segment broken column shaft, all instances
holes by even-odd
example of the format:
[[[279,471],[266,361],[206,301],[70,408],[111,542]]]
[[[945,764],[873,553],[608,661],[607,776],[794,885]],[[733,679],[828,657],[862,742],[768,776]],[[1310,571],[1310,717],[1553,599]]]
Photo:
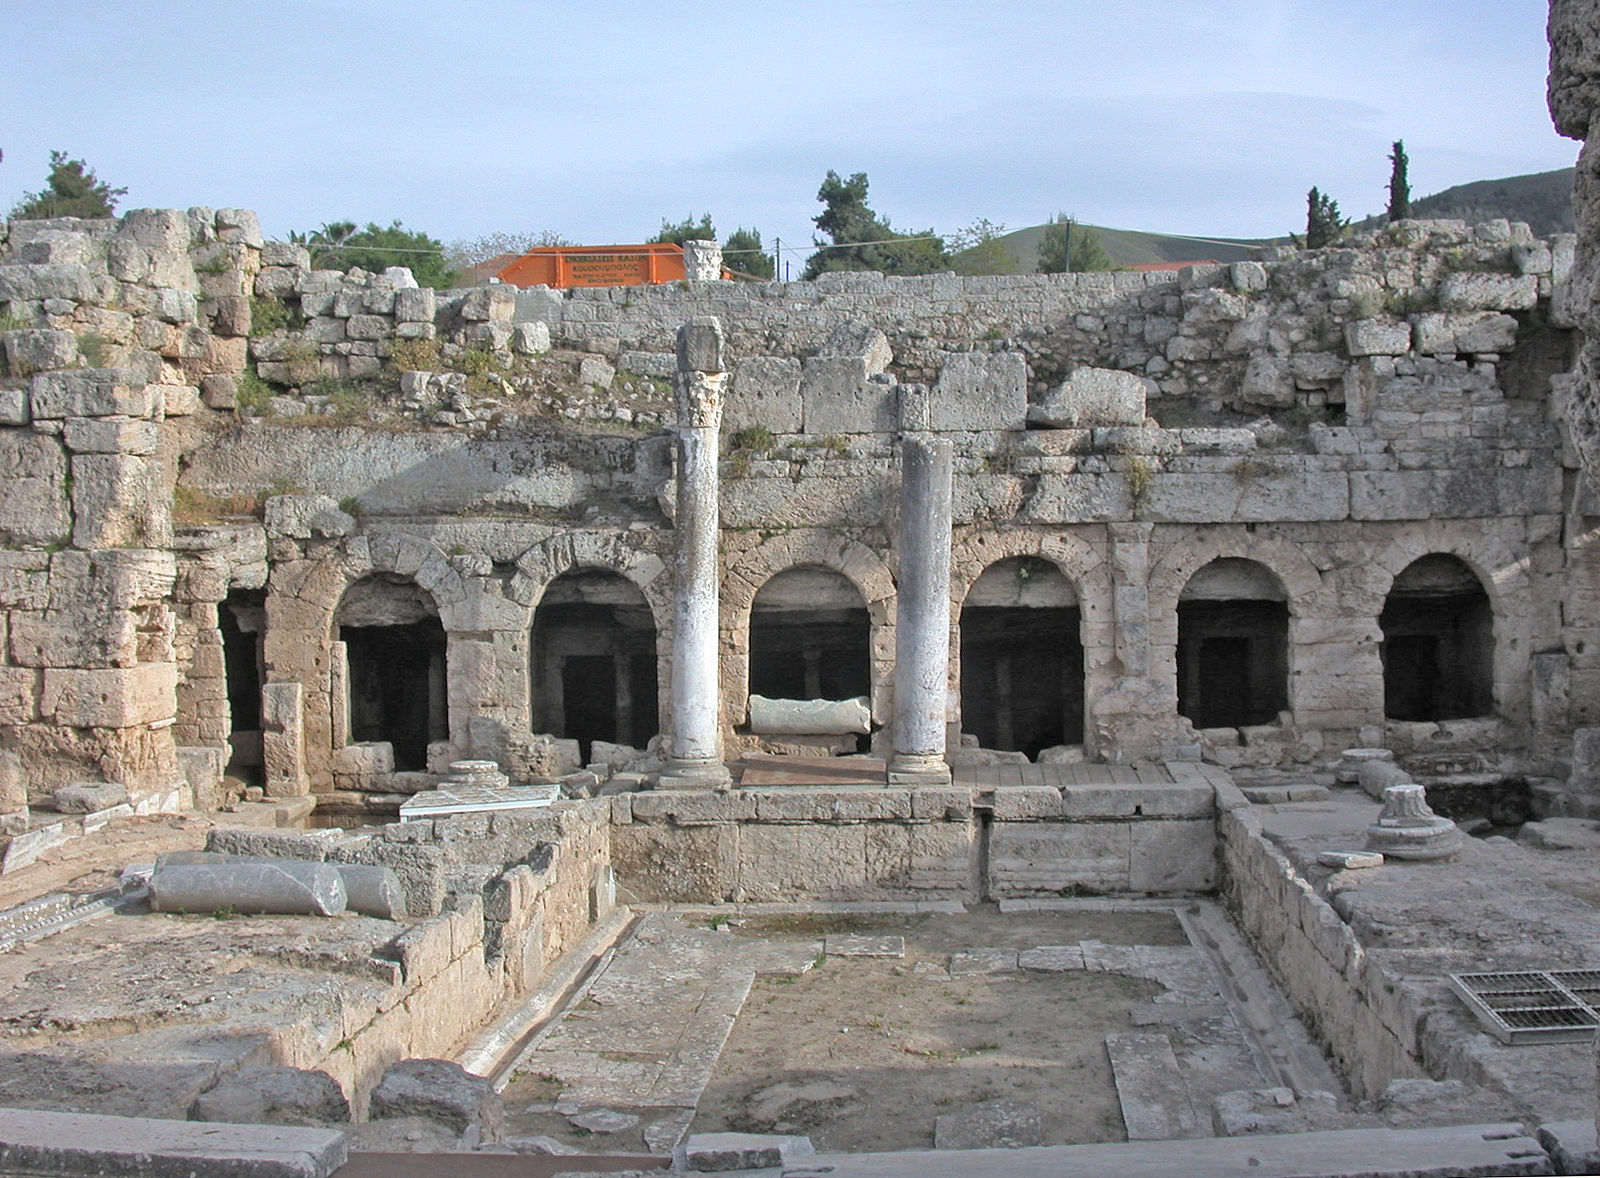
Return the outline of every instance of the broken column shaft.
[[[675,617],[670,693],[671,721],[667,766],[659,781],[660,788],[725,788],[731,779],[721,757],[719,691],[718,435],[726,377],[721,326],[715,317],[698,317],[678,330],[675,388],[678,423],[676,438],[676,558]]]
[[[952,446],[948,439],[906,434],[901,445],[901,496],[896,627],[893,752],[886,774],[891,785],[932,785],[949,783],[952,774],[945,759],[950,627],[950,580],[952,480]]]

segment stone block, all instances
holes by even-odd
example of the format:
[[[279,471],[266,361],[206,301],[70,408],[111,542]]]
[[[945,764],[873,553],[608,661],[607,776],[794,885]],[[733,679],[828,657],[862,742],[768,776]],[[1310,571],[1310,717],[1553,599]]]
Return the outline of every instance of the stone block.
[[[511,349],[520,355],[542,355],[550,350],[552,343],[548,325],[542,322],[517,323],[513,326],[510,341]]]
[[[1240,387],[1240,395],[1243,400],[1254,405],[1286,407],[1294,403],[1296,388],[1291,363],[1286,357],[1268,354],[1255,354],[1247,363]]]
[[[141,456],[152,454],[156,448],[159,437],[155,423],[145,419],[109,418],[68,418],[65,422],[62,437],[69,450],[87,453],[123,453]]]
[[[349,1123],[351,1110],[340,1086],[326,1072],[273,1065],[258,1065],[240,1069],[197,1098],[189,1111],[189,1120],[264,1125],[337,1126]]]
[[[509,324],[512,320],[516,305],[515,288],[504,284],[491,284],[470,289],[462,300],[459,313],[463,319],[478,322],[501,322]]]
[[[991,353],[967,352],[950,355],[944,361],[931,394],[930,406],[932,429],[965,431],[1020,430],[1025,429],[1027,413],[1027,370],[1023,355],[1013,352]]]
[[[1062,811],[1062,791],[1051,787],[1025,787],[998,787],[993,794],[993,815],[996,822],[1024,821],[1059,818]]]
[[[6,472],[5,491],[0,496],[0,535],[8,536],[13,543],[39,545],[54,543],[65,537],[71,525],[65,494],[66,462],[60,443],[49,436],[3,430],[0,434],[0,468]]]
[[[0,333],[10,374],[15,377],[27,376],[40,371],[70,367],[75,363],[77,356],[77,341],[72,332],[46,329],[21,329]]]
[[[13,388],[0,388],[0,425],[27,425],[30,419],[28,393],[27,389]]]
[[[1516,342],[1517,322],[1514,317],[1497,312],[1480,312],[1469,314],[1428,314],[1416,316],[1412,319],[1416,351],[1426,354],[1455,354],[1496,353],[1513,350]]]
[[[1216,833],[1212,821],[1157,821],[1135,823],[1130,827],[1129,840],[1130,855],[1129,886],[1132,891],[1158,893],[1211,891],[1216,885]]]
[[[39,718],[39,704],[41,672],[32,668],[20,667],[0,667],[0,724],[13,725],[28,724]]]
[[[92,273],[85,265],[73,263],[0,265],[0,301],[24,302],[56,299],[90,303],[96,299],[97,292]]]
[[[817,354],[822,357],[860,359],[869,377],[886,371],[894,358],[886,335],[869,321],[861,318],[852,318],[842,322],[833,329]]]
[[[847,899],[864,897],[878,890],[867,876],[866,825],[775,825],[755,824],[741,827],[736,849],[739,896],[746,901],[765,902],[811,898]]]
[[[428,287],[416,287],[398,290],[394,294],[393,314],[396,322],[414,322],[433,323],[436,314],[437,306],[435,289]]]
[[[1409,351],[1411,346],[1411,326],[1407,323],[1390,323],[1375,319],[1366,319],[1349,322],[1345,326],[1346,349],[1351,357],[1390,355],[1402,355]]]
[[[172,718],[176,712],[176,667],[169,663],[146,663],[127,668],[89,669],[44,668],[40,710],[44,719],[64,726],[82,728],[125,728]]]
[[[1129,889],[1131,835],[1129,823],[998,823],[992,828],[990,859],[990,894],[1003,898],[1082,891],[1092,893],[1122,892]]]
[[[800,384],[803,432],[814,435],[880,433],[894,432],[897,420],[897,397],[893,383],[869,380],[865,361],[854,358],[830,358],[817,356],[803,362]]]
[[[74,517],[73,542],[79,549],[164,547],[171,539],[170,503],[158,461],[121,453],[117,454],[79,454],[73,455],[71,500]]]
[[[147,1178],[220,1178],[224,1176],[273,1175],[285,1178],[327,1178],[345,1165],[348,1157],[344,1132],[325,1128],[224,1124],[197,1131],[193,1124],[179,1120],[28,1110],[0,1111],[0,1165],[12,1173],[39,1175],[103,1174],[141,1175]]]
[[[1536,306],[1538,295],[1538,277],[1532,274],[1517,275],[1459,272],[1444,276],[1439,285],[1439,300],[1441,308],[1447,312],[1500,311],[1528,310]]]
[[[352,340],[376,340],[389,338],[392,334],[392,322],[384,316],[373,314],[355,314],[346,321],[346,337]]]
[[[1146,402],[1150,381],[1132,373],[1109,369],[1080,367],[1065,381],[1026,410],[1027,423],[1050,428],[1084,428],[1143,425],[1146,418]]]
[[[147,417],[152,413],[153,399],[142,376],[131,369],[75,369],[40,373],[33,377],[30,386],[30,408],[33,419],[112,416]]]
[[[308,792],[303,745],[302,692],[300,683],[266,683],[262,688],[262,744],[267,796],[272,797],[302,796]]]
[[[795,1159],[812,1155],[814,1150],[809,1138],[801,1136],[785,1136],[724,1132],[695,1134],[690,1136],[684,1146],[685,1165],[692,1172],[714,1172],[785,1168]]]
[[[79,782],[64,786],[54,791],[53,798],[57,811],[63,813],[90,814],[124,804],[129,800],[126,787],[118,783]]]
[[[1260,293],[1267,289],[1268,278],[1266,268],[1260,262],[1248,261],[1232,262],[1229,267],[1230,278],[1235,290],[1240,293]]]
[[[760,427],[777,434],[799,433],[803,426],[800,361],[794,358],[754,356],[742,359],[737,364],[724,406],[723,430],[730,435],[741,430]]]
[[[490,1079],[469,1073],[452,1061],[440,1059],[406,1059],[395,1063],[386,1070],[370,1098],[369,1119],[382,1120],[403,1117],[421,1117],[440,1122],[459,1134],[476,1125],[484,1141],[498,1141],[503,1134],[504,1109],[501,1099]]]
[[[756,800],[756,820],[764,822],[849,822],[903,821],[911,819],[913,791],[894,789],[822,789],[786,788],[774,790],[740,792]]]

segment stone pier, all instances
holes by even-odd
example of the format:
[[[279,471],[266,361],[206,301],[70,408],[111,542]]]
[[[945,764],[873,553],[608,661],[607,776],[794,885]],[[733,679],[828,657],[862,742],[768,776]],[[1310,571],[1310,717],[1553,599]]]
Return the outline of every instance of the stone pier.
[[[676,589],[670,695],[671,713],[668,763],[658,787],[669,789],[725,788],[731,779],[721,756],[718,645],[719,609],[718,433],[727,379],[722,329],[716,317],[697,317],[680,328],[677,336],[676,411]]]
[[[908,433],[902,440],[902,485],[899,542],[899,592],[897,598],[893,754],[886,771],[891,785],[937,785],[951,782],[950,767],[945,761],[950,630],[950,575],[953,466],[951,441]]]

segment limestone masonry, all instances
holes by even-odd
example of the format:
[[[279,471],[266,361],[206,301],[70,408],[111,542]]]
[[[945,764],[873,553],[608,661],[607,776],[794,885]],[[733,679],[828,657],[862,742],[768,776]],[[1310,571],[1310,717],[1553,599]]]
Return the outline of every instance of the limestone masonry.
[[[1346,746],[1386,745],[1419,774],[1528,775],[1572,813],[1589,813],[1600,656],[1588,499],[1568,423],[1579,308],[1572,237],[1536,241],[1522,225],[1402,222],[1339,247],[1182,271],[989,278],[831,275],[809,284],[694,283],[622,290],[418,289],[408,272],[313,272],[302,247],[264,241],[249,211],[139,209],[114,222],[15,222],[0,248],[6,496],[0,506],[0,740],[21,763],[0,803],[12,814],[75,781],[121,784],[137,810],[220,805],[225,771],[276,796],[316,793],[329,805],[391,804],[465,757],[495,759],[515,778],[568,773],[586,763],[652,774],[668,759],[866,750],[962,761],[1196,759],[1327,768]],[[951,449],[949,623],[905,632],[901,439]],[[674,652],[686,620],[707,616],[677,556],[684,509],[674,472],[711,477],[715,561],[696,574],[715,593],[715,665],[673,697]],[[871,736],[762,734],[747,723],[749,695],[868,700]],[[919,650],[945,681],[924,684],[944,750],[895,744],[895,650]],[[716,388],[717,413],[689,421],[671,389],[701,362]],[[676,334],[685,323],[714,324],[715,357],[679,362]],[[689,740],[687,700],[716,710]]]

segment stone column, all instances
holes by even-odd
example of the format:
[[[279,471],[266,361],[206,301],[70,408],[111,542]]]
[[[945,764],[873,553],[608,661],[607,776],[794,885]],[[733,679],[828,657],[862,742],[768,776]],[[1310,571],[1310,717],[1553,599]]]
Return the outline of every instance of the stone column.
[[[899,579],[897,595],[893,754],[886,771],[890,785],[937,785],[950,783],[952,773],[945,759],[950,633],[950,579],[952,487],[952,448],[950,440],[906,433],[902,439]]]
[[[659,788],[696,789],[727,788],[730,778],[721,756],[718,638],[719,634],[719,589],[718,434],[726,379],[722,328],[715,317],[697,317],[678,330],[675,388],[678,423],[676,438],[676,569],[673,647],[670,689],[671,723],[666,770],[659,779]]]

